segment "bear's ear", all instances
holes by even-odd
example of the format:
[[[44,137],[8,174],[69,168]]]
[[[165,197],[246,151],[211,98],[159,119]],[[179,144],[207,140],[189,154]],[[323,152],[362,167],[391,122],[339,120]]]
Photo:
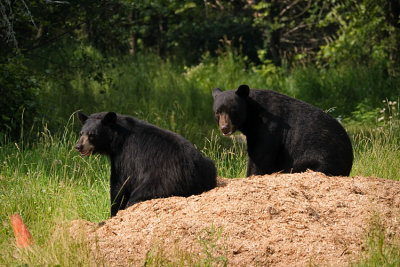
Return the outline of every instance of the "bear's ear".
[[[250,89],[249,86],[244,84],[245,85],[240,85],[236,92],[235,93],[239,96],[243,98],[244,98],[248,97]]]
[[[102,120],[102,122],[104,125],[108,125],[109,126],[115,124],[117,117],[116,113],[112,112],[108,112],[104,117]]]
[[[85,123],[88,118],[89,117],[80,111],[78,111],[77,114],[77,116],[82,125]]]
[[[222,93],[222,90],[219,88],[214,88],[212,92],[212,95],[214,99],[215,99],[215,98],[218,94]]]

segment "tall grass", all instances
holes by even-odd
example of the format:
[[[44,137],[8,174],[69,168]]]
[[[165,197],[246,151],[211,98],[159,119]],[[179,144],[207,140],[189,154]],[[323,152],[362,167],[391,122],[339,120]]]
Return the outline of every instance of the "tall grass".
[[[381,101],[387,98],[397,98],[400,93],[400,78],[389,77],[384,72],[384,68],[377,66],[350,66],[344,65],[336,68],[326,69],[318,69],[311,67],[295,69],[289,77],[290,82],[287,86],[287,93],[290,95],[305,101],[319,107],[324,110],[331,110],[334,117],[351,117],[352,112],[358,110],[360,105],[373,109],[380,105]]]
[[[373,126],[367,121],[374,121],[370,118],[362,117],[364,121],[356,120],[347,122],[348,129],[351,134],[353,141],[353,145],[355,153],[355,158],[351,175],[373,176],[396,180],[400,180],[400,105],[398,99],[394,101],[383,100],[382,108],[375,117],[375,126]],[[374,117],[373,113],[370,114]]]
[[[218,173],[219,176],[227,178],[237,178],[246,176],[247,164],[247,155],[245,141],[240,135],[238,139],[234,137],[225,140],[221,140],[220,134],[213,131],[210,138],[206,138],[202,153],[206,155],[215,162]]]
[[[0,153],[0,201],[2,205],[0,216],[2,223],[5,227],[0,229],[0,265],[7,265],[12,263],[33,265],[42,264],[60,264],[64,262],[76,261],[78,263],[85,258],[66,258],[61,252],[71,253],[76,250],[87,249],[81,244],[74,243],[60,230],[55,238],[54,233],[63,222],[73,219],[84,218],[91,221],[98,221],[106,219],[109,215],[108,186],[108,176],[109,170],[107,160],[96,157],[80,158],[73,149],[77,136],[74,132],[71,132],[72,124],[65,126],[65,131],[60,135],[53,135],[45,128],[38,135],[37,143],[9,143],[1,146]],[[31,250],[20,250],[15,248],[12,231],[9,221],[9,215],[19,212],[26,222],[33,235],[35,244]]]
[[[333,116],[342,118],[351,117],[353,112],[360,109],[360,105],[372,111],[384,98],[397,98],[400,93],[400,78],[389,77],[380,66],[365,67],[361,66],[342,66],[332,69],[317,69],[313,67],[296,68],[289,72],[275,67],[268,71],[262,66],[253,66],[237,53],[229,48],[222,49],[217,58],[205,54],[200,63],[195,66],[185,66],[168,59],[162,59],[153,54],[139,54],[121,59],[105,59],[90,46],[67,50],[63,58],[78,59],[67,63],[64,71],[54,72],[48,70],[51,66],[41,67],[43,73],[49,73],[38,98],[42,118],[37,118],[40,126],[43,119],[51,131],[60,131],[65,124],[68,116],[78,109],[90,113],[110,110],[139,117],[157,125],[178,132],[200,147],[203,143],[203,137],[208,135],[215,126],[213,122],[211,90],[217,86],[225,90],[237,88],[241,84],[247,84],[252,88],[276,90],[301,99],[325,110],[330,110]]]
[[[399,128],[397,124],[397,127],[390,126],[377,128],[373,129],[369,128],[362,128],[354,135],[353,140],[355,152],[355,160],[351,174],[354,175],[371,176],[387,178],[387,179],[400,180],[400,175],[399,171],[400,163],[400,143]]]
[[[65,124],[65,118],[78,109],[88,113],[104,111],[114,111],[119,113],[132,115],[148,121],[161,127],[169,129],[179,133],[196,144],[203,144],[203,138],[213,121],[213,114],[209,108],[212,104],[211,89],[202,87],[187,79],[182,73],[182,67],[170,61],[165,61],[154,55],[139,55],[134,57],[121,60],[111,66],[105,65],[98,70],[102,78],[97,79],[84,75],[78,71],[70,74],[68,82],[60,82],[56,80],[49,79],[44,89],[41,97],[43,113],[52,112],[50,117],[45,120],[49,122],[49,128],[56,131]]]

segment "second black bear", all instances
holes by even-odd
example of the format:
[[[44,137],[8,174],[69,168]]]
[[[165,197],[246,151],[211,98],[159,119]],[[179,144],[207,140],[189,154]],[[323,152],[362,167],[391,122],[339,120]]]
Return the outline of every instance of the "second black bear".
[[[333,176],[348,176],[351,170],[353,161],[353,154],[351,142],[346,132],[339,122],[321,110],[309,104],[282,94],[269,90],[259,90],[251,89],[246,85],[242,85],[236,90],[221,91],[218,87],[214,89],[212,93],[214,100],[213,109],[216,120],[223,135],[227,136],[239,129],[247,138],[248,161],[247,176],[269,174],[276,172],[302,172],[308,169],[321,172]]]
[[[96,113],[88,116],[78,111],[78,117],[83,126],[80,134],[80,138],[75,148],[84,156],[96,153],[109,155],[111,162],[110,194],[111,200],[111,216],[115,216],[118,211],[141,201],[172,196],[188,196],[210,190],[216,186],[216,168],[211,160],[202,156],[198,150],[188,141],[178,134],[165,130],[133,117],[109,112]]]

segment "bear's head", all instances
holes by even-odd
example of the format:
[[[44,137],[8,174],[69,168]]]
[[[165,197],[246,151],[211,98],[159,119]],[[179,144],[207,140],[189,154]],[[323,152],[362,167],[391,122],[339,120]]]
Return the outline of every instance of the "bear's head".
[[[249,86],[245,85],[241,85],[237,90],[233,90],[223,91],[218,88],[213,89],[212,93],[214,100],[213,109],[215,118],[218,124],[220,130],[224,136],[228,136],[235,132],[237,129],[241,129],[245,122],[247,117],[247,100],[250,91]]]
[[[82,128],[80,132],[80,138],[74,149],[80,152],[81,156],[85,156],[96,153],[105,154],[109,153],[110,144],[112,140],[112,128],[116,123],[117,117],[116,113],[112,112],[106,112],[94,114],[88,116],[79,111],[77,114],[78,118],[82,125]]]

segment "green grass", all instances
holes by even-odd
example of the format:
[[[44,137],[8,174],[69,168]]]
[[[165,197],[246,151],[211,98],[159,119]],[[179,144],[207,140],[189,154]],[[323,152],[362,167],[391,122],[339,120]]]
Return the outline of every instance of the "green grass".
[[[365,238],[365,243],[362,247],[361,256],[359,260],[351,265],[359,267],[393,267],[400,266],[400,246],[398,233],[389,233],[385,228],[380,218],[381,217],[377,215],[371,219],[370,226]]]
[[[215,162],[218,173],[217,175],[222,177],[229,178],[235,178],[246,177],[247,163],[247,157],[246,146],[243,140],[231,138],[226,138],[222,137],[220,133],[212,131],[210,138],[206,138],[204,147],[201,151],[211,159]]]
[[[89,114],[102,111],[113,111],[119,113],[131,115],[176,132],[182,135],[197,145],[202,145],[204,137],[210,128],[215,127],[213,121],[213,114],[209,108],[212,104],[211,88],[203,87],[182,74],[184,68],[170,61],[165,61],[153,55],[138,55],[132,58],[120,60],[111,66],[107,64],[100,66],[98,71],[102,78],[95,78],[81,71],[77,71],[70,73],[60,81],[56,79],[49,79],[43,87],[42,93],[39,97],[44,118],[50,130],[58,132],[65,124],[66,119],[75,111],[80,110]]]
[[[362,128],[358,133],[354,134],[353,140],[355,152],[355,159],[351,175],[373,176],[378,177],[396,180],[400,180],[400,174],[399,170],[400,166],[400,143],[399,128],[397,124],[397,127],[389,126],[375,128]]]
[[[400,180],[400,110],[399,101],[391,101],[383,100],[383,108],[377,112],[362,112],[363,116],[356,112],[355,120],[347,122],[346,126],[352,138],[355,154],[355,158],[351,175],[374,176],[389,179]]]
[[[67,221],[80,218],[92,221],[101,221],[109,217],[108,184],[109,167],[106,159],[95,157],[81,158],[73,149],[77,137],[75,133],[70,131],[71,125],[68,125],[62,135],[52,135],[45,129],[38,134],[38,141],[32,144],[16,143],[9,143],[1,146],[0,153],[0,201],[2,205],[0,212],[1,223],[6,227],[0,229],[0,265],[17,264],[39,265],[46,264],[58,264],[72,266],[84,259],[77,256],[69,257],[65,255],[76,255],[76,251],[80,251],[86,255],[88,250],[84,245],[72,242],[62,229],[62,225]],[[16,249],[13,234],[9,220],[9,216],[17,212],[21,215],[28,226],[34,238],[35,245],[29,250]]]

